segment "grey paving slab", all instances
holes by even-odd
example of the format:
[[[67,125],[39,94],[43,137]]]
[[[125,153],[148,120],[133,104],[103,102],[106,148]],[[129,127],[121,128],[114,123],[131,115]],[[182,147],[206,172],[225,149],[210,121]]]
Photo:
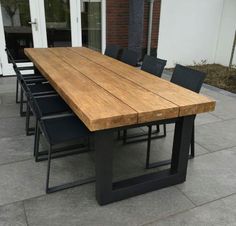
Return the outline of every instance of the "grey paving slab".
[[[55,194],[45,196],[25,201],[25,207],[29,225],[38,226],[71,225],[69,226],[78,225],[100,226],[123,225],[141,225],[155,219],[179,212],[193,207],[192,203],[176,189],[173,187],[149,193],[104,206],[99,206],[95,199],[95,190],[94,185],[87,185],[72,189]]]
[[[15,92],[11,92],[13,93],[4,93],[0,94],[0,104],[6,105],[11,104],[16,104],[15,101]]]
[[[204,113],[202,114],[197,115],[195,121],[195,125],[202,125],[210,123],[213,123],[218,122],[223,120],[219,118],[211,113]]]
[[[20,111],[20,106],[15,104],[4,105],[0,104],[0,118],[18,117],[19,117]]]
[[[214,112],[212,112],[212,114],[222,119],[231,119],[236,118],[236,97],[232,94],[231,96],[226,94],[224,90],[218,91],[217,92],[209,89],[203,88],[202,90],[202,94],[206,95],[213,98],[215,101],[216,99],[216,108]]]
[[[0,77],[0,86],[3,86],[9,84],[16,84],[16,77],[14,76],[10,77]]]
[[[216,151],[236,146],[236,119],[231,119],[233,120],[222,121],[208,124],[199,126],[196,126],[196,134],[195,138],[196,142],[205,148],[210,151]]]
[[[188,211],[165,218],[165,219],[148,224],[145,226],[235,226],[236,224],[236,195],[233,195],[226,198],[216,201],[213,202],[200,207],[197,207]]]
[[[14,163],[0,166],[0,205],[6,204],[27,199],[41,195],[45,195],[45,188],[46,174],[47,162],[43,162],[35,163],[33,159]],[[94,165],[89,163],[89,158],[87,154],[72,156],[66,158],[56,159],[52,161],[51,180],[50,186],[73,181],[78,179],[82,179],[86,178],[90,176],[94,176]]]
[[[121,142],[116,144],[113,157],[113,177],[116,179],[124,178],[145,173],[144,166],[144,159],[142,155],[140,157],[139,153],[145,152],[145,145],[138,144],[130,145],[123,145]]]
[[[232,149],[220,151],[205,155],[200,156],[189,162],[189,164],[186,182],[177,186],[179,189],[197,205],[203,204],[207,202],[222,198],[231,194],[236,193],[236,176],[235,172],[236,152],[236,148],[232,148]]]
[[[3,206],[0,207],[0,225],[5,226],[27,226],[27,223],[24,210],[23,203],[21,202]]]
[[[228,120],[226,119],[232,119],[236,118],[236,98],[233,99],[235,100],[230,100],[224,99],[216,102],[216,108],[214,112],[212,112],[212,114],[222,119]]]
[[[235,96],[233,94],[231,95],[227,95],[230,93],[226,91],[221,89],[215,89],[212,87],[206,86],[208,87],[202,87],[201,92],[201,94],[205,95],[212,98],[217,101],[226,100],[230,101],[231,100],[235,100]]]
[[[152,140],[151,145],[151,153],[150,155],[151,161],[157,161],[164,160],[172,158],[171,157],[173,142],[174,132],[172,131],[168,132],[167,131],[167,135],[165,138],[157,139]],[[145,142],[140,142],[142,143],[137,143],[136,154],[135,156],[138,156],[141,160],[141,161],[145,162],[146,157],[147,143]],[[196,151],[196,155],[199,155],[208,153],[208,151],[204,148],[197,144],[195,144]],[[133,144],[129,146],[133,146],[132,148],[134,148],[134,146]]]
[[[16,136],[18,137],[14,137],[0,138],[0,165],[3,164],[5,164],[13,162],[27,159],[32,158],[33,154],[33,147],[34,137],[32,136],[27,136],[29,137],[23,136]]]
[[[18,118],[16,118],[13,117],[9,118],[0,118],[0,136],[1,138],[6,137],[20,136],[24,134],[25,130],[25,118],[16,117]]]
[[[2,93],[15,92],[16,86],[16,85],[12,83],[13,84],[4,84],[0,85],[0,95]]]

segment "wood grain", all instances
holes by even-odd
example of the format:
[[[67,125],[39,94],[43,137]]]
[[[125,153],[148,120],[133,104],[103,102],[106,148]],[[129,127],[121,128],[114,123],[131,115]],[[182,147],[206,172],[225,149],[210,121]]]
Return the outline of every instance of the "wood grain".
[[[137,124],[137,112],[121,101],[103,89],[83,75],[69,65],[64,63],[61,59],[57,57],[51,52],[44,49],[26,49],[25,52],[28,57],[33,61],[35,65],[40,71],[49,81],[50,83],[78,116],[91,131],[128,125]]]
[[[167,118],[173,118],[178,116],[178,107],[174,104],[147,90],[124,78],[119,76],[111,71],[110,71],[99,65],[93,63],[85,58],[78,55],[77,54],[63,48],[54,48],[49,50],[69,64],[81,73],[107,91],[112,95],[117,97],[120,100],[125,103],[133,109],[138,113],[138,122],[141,123],[149,121],[159,120]]]
[[[205,96],[196,93],[165,80],[155,76],[150,76],[150,74],[139,69],[133,67],[124,63],[103,55],[97,52],[91,50],[87,48],[67,48],[81,56],[85,57],[91,61],[101,65],[111,71],[116,73],[120,76],[129,80],[156,94],[169,101],[179,106],[179,116],[182,116],[196,114],[212,111],[215,109],[215,101]]]
[[[113,128],[166,119],[206,112],[214,110],[215,102],[207,97],[195,93],[162,79],[118,61],[94,51],[84,48],[71,48],[24,49],[26,54],[39,70],[49,81],[56,90],[72,109],[91,131]]]

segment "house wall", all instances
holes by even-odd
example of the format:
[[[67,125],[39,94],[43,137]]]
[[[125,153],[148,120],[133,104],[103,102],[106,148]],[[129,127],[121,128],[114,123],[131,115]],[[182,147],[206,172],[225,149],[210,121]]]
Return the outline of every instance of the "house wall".
[[[107,15],[106,19],[107,23],[107,44],[115,44],[119,45],[123,47],[128,47],[128,32],[129,26],[128,28],[129,22],[129,0],[106,0]],[[158,39],[160,12],[161,0],[156,0],[154,4],[153,20],[152,43],[152,48],[155,55],[156,51]],[[149,17],[149,5],[146,0],[145,0],[144,9],[144,20],[143,35],[143,39],[142,44],[143,50],[145,53],[147,46],[148,23]]]
[[[207,60],[207,62],[211,63],[215,62],[216,51],[218,44],[219,31],[221,24],[221,19],[223,11],[224,0],[177,0],[179,1],[171,0],[162,1],[161,10],[160,22],[159,41],[157,53],[158,57],[168,59],[167,67],[173,67],[176,63],[180,63],[186,65],[195,63],[194,61],[198,63],[203,60]],[[233,2],[234,0],[227,0]]]
[[[219,35],[218,44],[216,52],[215,62],[218,63],[225,65],[229,65],[230,58],[231,54],[234,36],[236,29],[236,1],[234,0],[226,0],[224,1],[224,5],[221,23]],[[235,51],[233,60],[233,64],[236,65],[236,53]]]

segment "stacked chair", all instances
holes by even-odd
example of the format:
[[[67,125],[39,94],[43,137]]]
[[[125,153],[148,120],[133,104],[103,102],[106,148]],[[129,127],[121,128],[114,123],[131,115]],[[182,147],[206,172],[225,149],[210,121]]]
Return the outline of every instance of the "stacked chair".
[[[95,181],[94,177],[55,186],[50,186],[50,178],[51,162],[52,158],[62,157],[74,154],[78,154],[88,152],[90,147],[89,142],[90,133],[84,124],[80,121],[78,117],[73,114],[70,108],[60,97],[48,82],[41,74],[22,75],[21,68],[17,67],[16,63],[8,50],[6,50],[9,58],[11,57],[11,62],[16,73],[18,86],[21,90],[21,96],[20,101],[22,106],[25,101],[27,107],[26,114],[26,128],[28,136],[29,134],[29,120],[32,113],[35,117],[36,121],[34,130],[35,130],[34,150],[35,162],[46,160],[48,160],[46,180],[46,193],[49,193],[72,187],[83,184],[89,183]],[[46,151],[39,151],[40,139],[41,135],[45,138],[48,148]],[[23,100],[23,94],[26,98],[26,101]]]
[[[199,93],[203,83],[206,76],[206,74],[202,72],[193,69],[177,64],[175,68],[172,76],[171,81],[172,82],[178,85],[197,93]],[[151,130],[152,126],[149,126],[148,137],[147,151],[146,160],[146,168],[148,169],[162,166],[167,165],[171,163],[171,160],[167,160],[159,162],[154,163],[150,163],[150,158],[151,140]],[[194,124],[193,126],[191,144],[190,150],[191,150],[189,158],[194,158],[195,154],[195,133]]]

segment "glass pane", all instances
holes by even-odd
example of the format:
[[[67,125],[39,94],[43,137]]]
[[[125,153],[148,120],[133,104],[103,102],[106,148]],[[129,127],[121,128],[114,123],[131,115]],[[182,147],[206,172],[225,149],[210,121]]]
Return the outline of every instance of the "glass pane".
[[[48,46],[51,47],[71,46],[71,36],[70,15],[70,5],[69,0],[45,0],[45,10],[46,22],[47,34]]]
[[[30,15],[29,0],[16,0],[12,1],[8,0],[1,0],[1,6],[3,21],[5,35],[6,41],[6,45],[15,59],[18,60],[26,60],[27,58],[24,54],[24,48],[29,47],[33,47],[33,43],[31,25],[27,24],[30,20],[31,22]]]
[[[81,13],[82,33],[82,45],[89,48],[100,51],[101,49],[101,1],[95,0],[97,1],[91,0],[81,0]]]

